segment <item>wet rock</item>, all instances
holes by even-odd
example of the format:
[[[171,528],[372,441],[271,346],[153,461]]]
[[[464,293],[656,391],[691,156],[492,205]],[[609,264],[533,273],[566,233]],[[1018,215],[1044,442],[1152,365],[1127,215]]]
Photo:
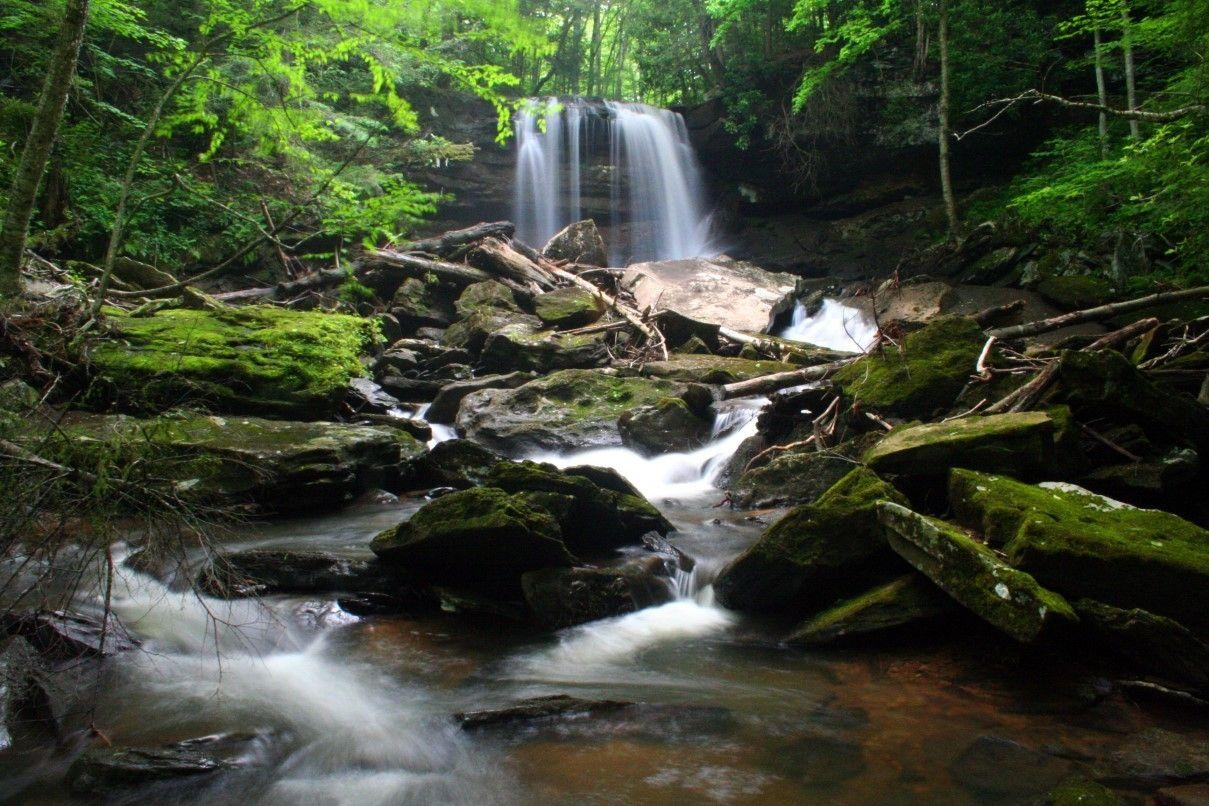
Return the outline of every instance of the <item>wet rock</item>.
[[[446,328],[454,322],[456,315],[454,304],[457,294],[455,289],[436,283],[427,283],[419,279],[409,278],[402,283],[395,293],[390,304],[390,309],[404,331],[409,333],[423,327]]]
[[[1100,306],[1110,301],[1114,296],[1111,284],[1103,278],[1084,275],[1070,275],[1049,277],[1042,280],[1038,283],[1035,290],[1046,300],[1064,311],[1078,310]]]
[[[634,707],[635,703],[623,701],[605,700],[588,700],[566,695],[553,695],[526,699],[505,707],[492,709],[457,713],[454,717],[463,730],[469,731],[539,721],[545,721],[562,718],[575,718],[610,713]]]
[[[386,565],[397,568],[420,581],[495,593],[511,594],[519,590],[519,578],[524,572],[543,568],[572,566],[574,559],[562,541],[558,523],[550,513],[521,495],[513,495],[496,488],[483,487],[452,493],[428,503],[409,520],[376,536],[370,546]]]
[[[503,459],[500,455],[469,440],[454,439],[438,443],[431,450],[414,461],[412,466],[416,485],[421,489],[447,487],[463,489],[481,485],[493,467]]]
[[[454,422],[463,399],[473,392],[485,389],[514,389],[536,378],[536,374],[532,372],[512,372],[505,374],[495,374],[462,381],[456,381],[443,386],[434,399],[425,414],[425,419],[430,423],[449,424]]]
[[[0,752],[16,747],[20,750],[21,740],[31,730],[42,741],[54,741],[58,731],[44,662],[32,645],[21,636],[0,638]]]
[[[906,575],[851,599],[838,603],[801,624],[785,639],[789,645],[816,646],[877,640],[907,625],[917,625],[953,611],[952,600],[919,575]]]
[[[473,370],[468,365],[458,364],[446,364],[435,368],[410,370],[401,374],[390,368],[383,374],[376,376],[378,383],[391,394],[403,400],[416,402],[432,400],[440,390],[451,383],[470,380],[473,376]]]
[[[1038,795],[1056,786],[1071,773],[1072,766],[1070,762],[1027,748],[1016,742],[1001,737],[981,736],[965,749],[949,766],[949,771],[955,781],[977,795],[1022,799]]]
[[[354,378],[350,382],[345,402],[352,411],[358,413],[371,413],[384,414],[399,405],[399,400],[386,392],[375,382],[367,378]]]
[[[333,417],[346,393],[349,380],[364,374],[359,355],[375,338],[370,320],[344,315],[295,311],[266,306],[224,307],[220,310],[163,310],[150,317],[108,316],[111,338],[99,339],[90,354],[90,364],[95,380],[88,399],[95,404],[117,403],[128,410],[153,411],[194,403],[217,413],[260,414],[306,420]]]
[[[464,398],[457,417],[458,432],[489,447],[507,453],[521,453],[534,450],[565,451],[622,443],[616,424],[621,414],[637,406],[653,404],[666,397],[677,396],[684,387],[669,381],[617,376],[606,371],[564,370],[533,381],[514,389],[489,389],[472,393]]]
[[[41,396],[37,390],[18,378],[12,378],[0,383],[0,409],[19,413],[23,413],[31,410],[38,406],[41,400]]]
[[[608,266],[608,259],[604,242],[594,220],[587,219],[570,224],[557,233],[543,246],[542,255],[552,260],[558,260],[598,267]]]
[[[1201,634],[1209,632],[1209,617],[1202,592],[1209,588],[1209,532],[1168,512],[1132,508],[1069,484],[1026,485],[1007,478],[954,469],[950,477],[950,503],[959,522],[981,532],[992,545],[1003,545],[1009,562],[1032,575],[1039,583],[1073,598],[1087,598],[1126,609],[1139,608],[1171,618]]]
[[[125,789],[193,778],[248,765],[265,752],[261,746],[267,740],[263,734],[240,734],[236,733],[203,737],[155,748],[119,747],[95,747],[87,751],[72,764],[67,776],[70,789],[75,795],[111,796]]]
[[[527,572],[522,577],[522,588],[527,603],[540,623],[550,628],[563,628],[601,619],[622,615],[670,601],[672,597],[660,558],[652,556],[629,561],[616,566],[596,568],[577,567],[568,569],[558,568]]]
[[[409,615],[433,611],[440,607],[440,595],[435,591],[421,587],[402,584],[392,586],[393,592],[365,591],[343,595],[337,598],[336,603],[342,611],[356,617],[377,616]]]
[[[838,450],[822,452],[813,449],[785,452],[775,456],[765,464],[743,472],[733,483],[733,498],[736,506],[744,508],[763,508],[812,503],[854,468],[855,460],[840,446]]]
[[[784,778],[819,787],[838,784],[855,777],[865,770],[866,766],[863,750],[857,742],[825,734],[807,735],[771,742],[762,755],[761,766]]]
[[[1201,460],[1191,449],[1177,449],[1157,459],[1115,464],[1097,468],[1079,480],[1081,485],[1094,492],[1141,507],[1154,507],[1175,511],[1196,511],[1197,497],[1194,493],[1201,480],[1198,475]]]
[[[1125,610],[1082,598],[1073,605],[1083,623],[1105,647],[1129,661],[1138,668],[1176,682],[1209,688],[1209,646],[1176,621],[1138,609]]]
[[[1035,411],[963,418],[946,422],[903,426],[896,428],[867,452],[863,458],[870,468],[882,474],[916,476],[945,476],[952,467],[1004,473],[1023,478],[1051,478],[1074,465],[1077,441],[1070,429],[1069,413],[1062,408],[1050,412]]]
[[[510,325],[526,324],[536,331],[542,327],[538,318],[523,312],[517,304],[512,291],[494,280],[469,285],[455,302],[459,319],[447,329],[441,341],[446,347],[464,348],[476,356],[481,352],[489,335]]]
[[[652,405],[635,408],[621,415],[618,421],[618,429],[624,446],[648,456],[676,452],[688,452],[706,443],[710,438],[712,425],[691,412],[685,401],[679,398],[665,398]]]
[[[756,360],[734,357],[674,354],[668,360],[647,362],[641,366],[640,373],[645,376],[688,382],[711,384],[725,384],[797,369],[796,365],[788,363],[763,359]]]
[[[103,657],[137,648],[139,642],[132,638],[115,615],[110,614],[106,620],[81,613],[66,611],[33,611],[13,612],[0,613],[0,634],[22,638],[42,656],[54,662],[64,662],[86,657]]]
[[[493,309],[503,311],[520,313],[521,309],[517,302],[515,294],[507,286],[495,281],[485,281],[468,285],[458,297],[455,303],[456,311],[459,317],[464,318],[485,309]]]
[[[577,286],[556,289],[537,296],[534,301],[536,315],[546,327],[562,330],[582,327],[592,324],[601,318],[605,310],[605,305],[601,297]]]
[[[318,594],[322,593],[388,590],[396,586],[388,572],[373,558],[353,559],[328,552],[261,549],[219,555],[199,574],[196,581],[199,588],[212,596],[239,597],[278,593]]]
[[[516,321],[489,334],[484,341],[479,363],[489,372],[501,372],[515,370],[542,373],[566,369],[601,367],[608,362],[609,356],[602,333],[574,335],[544,330],[527,321]]]
[[[970,318],[944,317],[907,336],[899,349],[889,348],[872,353],[864,358],[837,371],[833,379],[849,398],[854,398],[865,409],[904,418],[927,418],[950,409],[966,384],[986,339],[981,327]]]
[[[720,604],[740,611],[811,613],[845,596],[852,596],[872,585],[888,581],[906,570],[900,560],[890,551],[878,525],[875,504],[879,501],[906,502],[901,494],[868,470],[858,469],[849,473],[813,504],[796,507],[766,530],[757,542],[722,570],[714,585]]]
[[[1008,565],[987,548],[956,527],[941,521],[918,514],[896,503],[882,502],[877,505],[878,517],[891,548],[959,603],[990,624],[1021,643],[1032,643],[1052,636],[1063,628],[1077,622],[1077,616],[1062,596],[1041,587],[1033,577]]]
[[[1150,728],[1132,736],[1103,762],[1096,779],[1107,786],[1144,790],[1209,781],[1209,742],[1195,735],[1186,735],[1159,728]]]
[[[548,464],[503,461],[492,467],[483,481],[484,485],[522,496],[552,513],[560,525],[562,539],[572,552],[582,556],[600,556],[622,546],[639,544],[646,533],[653,531],[667,533],[673,530],[672,526],[653,505],[640,495],[630,492],[621,492],[596,483],[577,469],[561,471]]]

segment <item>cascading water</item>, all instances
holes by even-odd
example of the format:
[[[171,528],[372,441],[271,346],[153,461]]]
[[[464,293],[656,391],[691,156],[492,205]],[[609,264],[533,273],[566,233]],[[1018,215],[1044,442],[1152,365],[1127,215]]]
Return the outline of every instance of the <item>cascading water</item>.
[[[863,352],[872,346],[878,334],[872,318],[865,311],[847,306],[833,299],[825,299],[816,313],[810,314],[805,306],[799,302],[795,306],[791,322],[779,335],[784,338],[831,349],[853,352]]]
[[[609,251],[613,263],[682,258],[711,252],[711,226],[705,209],[703,181],[681,114],[641,104],[613,102],[594,103],[551,98],[531,103],[516,116],[517,159],[515,193],[515,215],[518,237],[539,247],[561,228],[585,216],[585,170],[594,154],[608,155],[604,171],[609,176]],[[626,223],[631,228],[628,243],[619,235]]]

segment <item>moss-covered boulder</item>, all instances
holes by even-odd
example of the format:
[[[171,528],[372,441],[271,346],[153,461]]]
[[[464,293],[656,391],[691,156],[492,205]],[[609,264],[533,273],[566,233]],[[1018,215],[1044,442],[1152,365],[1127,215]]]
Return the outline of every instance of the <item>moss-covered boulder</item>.
[[[515,321],[489,334],[484,341],[479,363],[489,372],[529,371],[543,373],[565,369],[601,367],[608,362],[609,356],[602,333],[573,335],[538,329],[526,317],[526,321]]]
[[[1073,604],[1086,629],[1104,647],[1146,673],[1155,674],[1169,680],[1202,688],[1209,686],[1209,646],[1176,621],[1136,608],[1127,610],[1082,598]]]
[[[520,495],[513,495],[497,488],[482,487],[452,493],[436,499],[423,507],[408,521],[378,534],[371,543],[371,549],[385,563],[422,582],[505,596],[519,595],[520,576],[525,572],[544,568],[572,566],[574,559],[562,541],[559,525],[551,514]]]
[[[1045,299],[1061,309],[1069,311],[1095,307],[1105,304],[1113,298],[1114,294],[1111,284],[1104,278],[1085,275],[1051,276],[1040,281],[1035,290]]]
[[[155,411],[191,403],[218,413],[261,414],[299,419],[320,419],[332,416],[343,399],[350,379],[365,373],[359,358],[375,336],[372,322],[351,316],[251,306],[213,310],[166,309],[146,318],[111,314],[107,320],[111,333],[95,342],[88,354],[95,382],[90,400],[96,405],[111,403],[135,411]]]
[[[262,513],[299,513],[334,509],[375,488],[398,489],[408,481],[406,463],[424,452],[424,445],[404,431],[389,427],[359,426],[336,423],[279,421],[252,417],[223,417],[180,412],[148,420],[118,415],[70,415],[62,420],[57,434],[66,441],[63,449],[99,459],[120,455],[134,456],[149,451],[171,463],[171,483],[176,494],[221,505],[251,505]],[[31,432],[29,439],[40,439],[39,432]]]
[[[640,369],[641,375],[694,383],[726,384],[793,370],[799,368],[793,364],[763,359],[752,359],[707,355],[674,354],[665,361],[654,361],[643,364]]]
[[[425,327],[446,328],[455,321],[456,313],[454,305],[457,294],[456,290],[440,283],[428,283],[415,278],[409,278],[402,283],[393,295],[390,305],[390,311],[396,318],[403,330],[408,333],[414,333],[418,328]]]
[[[918,625],[952,611],[954,606],[951,599],[918,574],[908,574],[824,610],[796,627],[786,640],[789,645],[820,646],[841,643],[847,644],[877,640],[898,632],[907,625]]]
[[[411,462],[411,473],[414,484],[419,488],[454,487],[462,490],[481,485],[496,464],[504,460],[500,455],[472,441],[463,439],[450,439],[437,444],[430,450]]]
[[[1209,610],[1205,606],[1205,591],[1209,589],[1209,532],[1168,512],[1133,508],[1068,484],[1028,485],[1000,476],[955,469],[950,476],[950,504],[959,522],[985,535],[991,544],[1002,545],[1010,563],[1031,573],[1039,582],[1072,598],[1087,598],[1124,608],[1139,608],[1171,618],[1202,634],[1209,632]]]
[[[455,302],[455,309],[458,316],[463,318],[481,310],[490,309],[519,313],[521,309],[512,290],[500,282],[491,280],[471,284],[464,289]]]
[[[679,396],[684,387],[669,381],[632,377],[621,377],[608,371],[564,370],[533,381],[515,389],[491,389],[474,392],[464,398],[457,417],[458,430],[469,438],[506,453],[520,453],[536,450],[563,451],[587,447],[622,444],[616,422],[621,414],[638,406],[654,404],[667,397]]]
[[[582,327],[596,322],[604,314],[605,305],[601,297],[577,286],[570,286],[551,291],[537,296],[534,301],[535,313],[546,327],[561,329],[568,329]]]
[[[906,425],[896,428],[865,454],[864,461],[875,471],[886,474],[916,476],[946,476],[951,466],[1001,472],[1024,478],[1059,477],[1076,464],[1077,439],[1069,430],[1069,411],[1059,409],[1051,412],[1033,411],[996,415],[967,417],[945,422]]]
[[[745,508],[761,508],[812,503],[854,468],[864,448],[879,438],[875,433],[847,440],[831,450],[819,451],[812,447],[782,453],[775,456],[765,464],[743,471],[733,485],[733,499],[736,505]]]
[[[959,603],[985,621],[1021,643],[1033,643],[1053,636],[1078,620],[1072,608],[1061,595],[1045,589],[1029,574],[1009,566],[992,551],[955,526],[914,512],[899,503],[882,502],[877,505],[877,514],[891,548]]]
[[[950,409],[966,384],[986,340],[985,334],[975,320],[958,317],[945,317],[934,321],[922,329],[906,336],[899,350],[889,346],[837,371],[833,379],[860,407],[904,418],[925,418]]]
[[[653,405],[639,407],[622,414],[618,421],[618,427],[622,442],[627,447],[647,455],[653,455],[676,452],[685,452],[701,446],[710,438],[713,424],[695,416],[683,399],[671,397],[662,399]]]
[[[766,530],[757,542],[723,569],[714,584],[719,603],[740,611],[809,613],[897,576],[906,569],[888,548],[877,522],[876,503],[882,501],[907,502],[899,492],[863,467],[850,472],[813,504],[796,507]]]
[[[472,379],[452,382],[442,387],[424,413],[424,419],[431,423],[448,424],[454,422],[463,399],[473,392],[485,389],[505,388],[509,389],[516,388],[536,378],[536,374],[531,372],[510,372],[512,373],[487,375]]]
[[[647,556],[615,566],[596,568],[585,567],[544,569],[525,573],[521,580],[525,600],[539,622],[548,627],[562,628],[600,619],[627,614],[646,607],[663,604],[671,600],[672,594],[666,577],[662,576],[663,564],[658,556]]]
[[[544,245],[542,254],[547,258],[592,266],[608,266],[605,243],[593,219],[585,219],[568,225],[557,233]]]
[[[575,469],[560,471],[551,465],[532,462],[502,461],[492,467],[483,480],[483,484],[523,496],[552,513],[560,525],[562,539],[571,551],[580,556],[596,556],[609,553],[622,546],[639,544],[643,535],[654,530],[664,535],[674,529],[655,507],[639,495],[628,491],[623,492],[603,486]]]

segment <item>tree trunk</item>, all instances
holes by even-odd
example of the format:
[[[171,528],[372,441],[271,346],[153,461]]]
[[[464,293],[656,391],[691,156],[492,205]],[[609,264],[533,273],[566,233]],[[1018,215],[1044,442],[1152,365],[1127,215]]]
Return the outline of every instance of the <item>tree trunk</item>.
[[[950,242],[960,238],[960,226],[952,183],[950,159],[950,72],[948,26],[948,0],[940,0],[939,11],[938,36],[940,56],[941,88],[939,103],[938,139],[940,176]]]
[[[26,240],[39,185],[63,116],[88,18],[89,0],[67,0],[57,44],[41,94],[31,130],[27,139],[10,188],[9,200],[0,234],[0,296],[15,296],[20,290],[20,272]]]
[[[1136,88],[1136,78],[1131,30],[1131,22],[1127,3],[1121,6],[1122,28],[1122,48],[1123,52],[1126,83],[1128,111],[1132,112],[1137,110]],[[1131,138],[1135,140],[1140,139],[1140,123],[1137,119],[1131,118],[1129,124]]]
[[[1107,108],[1108,103],[1102,53],[1102,36],[1098,26],[1093,30],[1094,46],[1094,56],[1095,72],[1098,100],[1101,107]],[[1101,157],[1108,157],[1108,141],[1107,114],[1102,108],[1099,114],[1098,128],[1101,145]]]

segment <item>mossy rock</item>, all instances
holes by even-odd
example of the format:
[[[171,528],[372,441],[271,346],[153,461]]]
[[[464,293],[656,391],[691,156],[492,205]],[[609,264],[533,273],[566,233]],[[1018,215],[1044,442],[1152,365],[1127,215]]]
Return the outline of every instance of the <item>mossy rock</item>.
[[[705,354],[694,355],[674,354],[666,361],[654,361],[643,364],[639,372],[645,376],[696,383],[715,384],[726,384],[796,369],[795,365],[771,360],[716,356]]]
[[[736,505],[745,508],[762,508],[813,503],[837,482],[853,470],[863,447],[878,435],[872,434],[846,441],[833,450],[821,451],[811,448],[786,452],[775,456],[765,464],[744,472],[734,483],[733,496]]]
[[[1113,653],[1120,656],[1145,673],[1157,675],[1168,680],[1201,688],[1209,687],[1209,646],[1176,621],[1136,608],[1125,610],[1088,599],[1075,601],[1074,606],[1082,621],[1097,642]]]
[[[390,309],[405,332],[410,333],[421,327],[432,327],[445,328],[452,324],[456,317],[455,303],[456,291],[450,287],[436,283],[428,283],[415,278],[408,278],[399,287],[391,300]]]
[[[501,489],[510,493],[527,495],[554,515],[560,526],[563,540],[572,551],[581,556],[597,556],[609,553],[622,546],[639,544],[643,535],[655,531],[665,534],[674,530],[672,526],[655,507],[639,495],[609,489],[574,471],[561,471],[548,464],[502,461],[493,466],[483,479],[484,485]]]
[[[562,541],[559,525],[550,513],[519,496],[494,488],[482,487],[447,494],[425,505],[410,520],[382,532],[372,540],[371,549],[385,563],[424,583],[443,585],[491,594],[514,596],[520,593],[520,578],[525,572],[543,568],[572,566],[574,559]]]
[[[494,281],[484,281],[468,285],[461,293],[455,302],[455,308],[459,317],[467,317],[474,313],[490,308],[502,311],[520,313],[521,310],[511,289],[501,283]]]
[[[216,310],[163,310],[150,317],[136,318],[111,313],[107,321],[113,332],[94,344],[89,353],[92,373],[96,380],[90,402],[96,404],[115,403],[121,407],[144,412],[191,404],[219,413],[262,414],[297,419],[322,419],[332,416],[343,399],[350,379],[365,374],[359,358],[376,337],[373,322],[345,315],[285,310],[269,307],[251,306]]]
[[[567,329],[581,327],[595,323],[604,314],[605,305],[601,297],[577,286],[564,287],[536,296],[534,301],[535,313],[545,326],[558,329]]]
[[[1003,545],[1009,562],[1033,575],[1039,582],[1074,598],[1087,598],[1124,608],[1139,608],[1171,618],[1201,634],[1209,633],[1209,611],[1205,607],[1204,591],[1209,590],[1209,532],[1168,512],[1133,508],[1070,485],[1028,485],[1000,476],[955,469],[950,476],[949,501],[958,521],[984,534],[994,545]]]
[[[1045,806],[1118,806],[1124,802],[1108,788],[1096,782],[1084,778],[1076,777],[1062,783],[1048,793],[1042,801]]]
[[[1035,290],[1045,299],[1061,309],[1070,311],[1096,307],[1110,302],[1115,295],[1110,283],[1104,278],[1082,275],[1047,277],[1039,282]]]
[[[451,439],[439,443],[412,462],[412,474],[414,482],[419,488],[452,487],[465,489],[481,485],[495,465],[503,460],[500,455],[469,440],[461,439]]]
[[[837,371],[833,380],[862,408],[905,418],[925,418],[950,409],[966,384],[987,337],[975,321],[967,318],[944,317],[905,337],[901,350],[890,347],[873,353]]]
[[[672,597],[667,578],[661,576],[663,565],[660,557],[648,556],[616,566],[596,568],[554,568],[528,572],[522,576],[522,588],[526,602],[539,622],[550,628],[564,628],[604,618],[618,616],[670,601]]]
[[[540,320],[531,315],[515,310],[486,305],[469,313],[447,328],[440,341],[445,347],[463,349],[477,357],[483,350],[489,337],[493,334],[512,326],[521,326],[534,333],[540,329]]]
[[[618,422],[619,433],[625,446],[646,455],[654,455],[677,452],[685,452],[701,446],[709,439],[712,429],[712,424],[695,416],[683,399],[670,397],[661,400],[653,405],[635,408],[621,415]]]
[[[777,612],[805,615],[876,584],[883,583],[904,572],[904,566],[888,548],[877,522],[875,504],[879,501],[906,502],[902,494],[867,469],[857,467],[827,491],[813,504],[796,507],[767,529],[757,542],[723,569],[714,585],[719,601],[725,606],[740,611]]]
[[[680,396],[685,387],[673,382],[656,379],[619,376],[606,371],[582,370],[563,370],[530,382],[515,389],[491,389],[474,392],[463,399],[457,418],[458,430],[468,437],[499,451],[518,453],[536,450],[563,451],[589,447],[622,444],[616,421],[623,413],[639,406],[652,405],[665,398]]]
[[[897,632],[908,625],[917,626],[953,610],[953,602],[932,584],[917,574],[909,574],[837,604],[814,616],[795,628],[786,640],[789,645],[818,646],[869,642]]]
[[[1004,472],[1020,477],[1036,478],[1049,477],[1069,471],[1076,463],[1077,438],[1069,432],[1069,412],[1060,409],[1052,412],[1038,411],[967,417],[946,422],[907,425],[896,428],[864,455],[864,462],[876,472],[894,475],[921,476],[945,476],[951,467]]]
[[[992,551],[955,526],[914,512],[896,503],[882,502],[877,505],[877,514],[891,548],[959,603],[985,621],[1021,643],[1032,643],[1057,636],[1066,627],[1079,621],[1074,611],[1061,595],[1045,589],[1029,574],[1008,565]]]
[[[607,265],[607,253],[604,241],[594,220],[586,219],[568,225],[553,236],[543,247],[543,256],[555,260],[564,260],[574,263],[602,267]]]
[[[565,369],[601,367],[608,362],[609,356],[602,333],[571,335],[549,330],[538,330],[527,316],[524,321],[514,321],[486,336],[479,361],[488,372],[529,371],[543,373]]]

